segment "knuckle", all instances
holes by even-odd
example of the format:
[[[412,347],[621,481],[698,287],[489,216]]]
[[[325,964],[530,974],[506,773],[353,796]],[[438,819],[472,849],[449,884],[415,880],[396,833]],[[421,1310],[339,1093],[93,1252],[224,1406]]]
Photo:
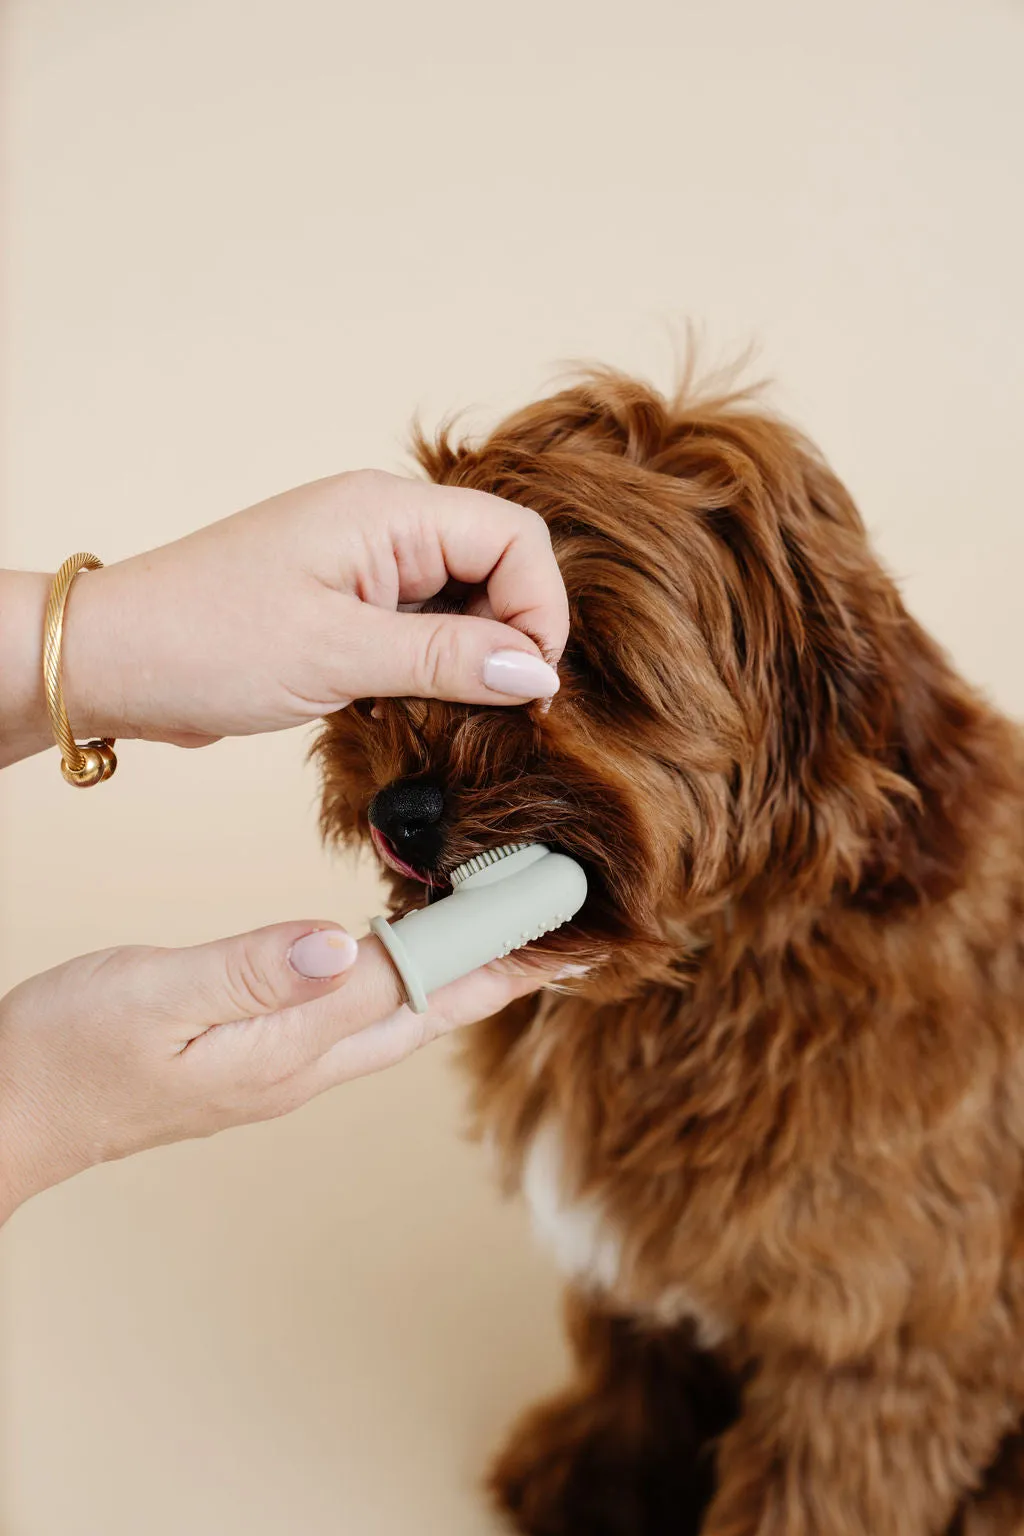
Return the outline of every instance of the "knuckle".
[[[550,527],[542,515],[538,512],[531,508],[523,508],[524,518],[524,525],[531,530],[535,538],[541,542],[546,548],[550,549],[552,542]]]
[[[359,498],[375,499],[385,494],[394,482],[395,477],[382,470],[372,467],[368,467],[344,472],[342,478],[350,491]]]
[[[249,1065],[246,1096],[246,1103],[258,1111],[258,1119],[273,1118],[303,1103],[303,1082],[308,1074],[306,1064],[293,1052],[286,1050],[282,1051],[278,1042],[272,1048],[259,1051]]]
[[[102,978],[117,983],[133,976],[136,971],[162,952],[158,948],[141,945],[131,945],[111,948],[97,952],[85,958],[92,979]]]
[[[273,1010],[279,1005],[277,990],[257,956],[247,944],[229,947],[225,964],[225,983],[228,999],[239,1011],[238,1017],[247,1017]]]
[[[276,1042],[273,1051],[266,1056],[260,1067],[260,1081],[265,1089],[275,1094],[285,1094],[307,1068],[315,1054],[302,1038],[296,1039],[290,1031],[289,1036]]]
[[[423,697],[436,697],[444,693],[452,678],[457,675],[458,659],[458,642],[454,627],[450,622],[441,622],[433,626],[420,652],[416,664],[416,676],[417,690]]]
[[[531,507],[514,502],[509,504],[511,520],[518,531],[550,547],[551,537],[549,526],[541,514]]]
[[[433,1011],[416,1016],[415,1027],[410,1030],[408,1053],[412,1054],[431,1044],[445,1032],[445,1021],[442,1015]]]

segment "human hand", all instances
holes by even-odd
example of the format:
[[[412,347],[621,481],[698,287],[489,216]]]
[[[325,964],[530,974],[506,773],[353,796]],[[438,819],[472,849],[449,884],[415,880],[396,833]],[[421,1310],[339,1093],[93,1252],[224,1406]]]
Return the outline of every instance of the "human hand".
[[[557,662],[569,631],[567,600],[545,525],[537,514],[480,491],[410,481],[376,471],[359,471],[310,484],[255,506],[164,547],[78,578],[68,604],[64,645],[64,686],[69,716],[78,736],[138,737],[199,746],[222,736],[274,731],[314,720],[358,697],[417,695],[499,706],[551,695],[558,677],[544,661]],[[399,605],[422,605],[452,580],[470,591],[466,614],[399,612]]]
[[[436,992],[423,1016],[402,1005],[397,975],[375,937],[357,941],[338,928],[293,921],[191,949],[117,948],[79,957],[24,982],[0,1000],[0,1223],[25,1199],[89,1166],[158,1145],[208,1135],[231,1126],[281,1116],[341,1082],[390,1066],[442,1033],[492,1014],[544,982],[543,970],[513,971],[506,965],[485,967]]]

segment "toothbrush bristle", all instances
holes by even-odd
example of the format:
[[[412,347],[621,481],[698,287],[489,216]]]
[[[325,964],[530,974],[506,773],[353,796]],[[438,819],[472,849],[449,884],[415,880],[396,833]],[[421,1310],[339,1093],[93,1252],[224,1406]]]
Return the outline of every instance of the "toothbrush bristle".
[[[479,872],[483,869],[531,846],[529,842],[517,842],[481,852],[458,866],[450,874],[450,883],[454,890],[472,875]]]

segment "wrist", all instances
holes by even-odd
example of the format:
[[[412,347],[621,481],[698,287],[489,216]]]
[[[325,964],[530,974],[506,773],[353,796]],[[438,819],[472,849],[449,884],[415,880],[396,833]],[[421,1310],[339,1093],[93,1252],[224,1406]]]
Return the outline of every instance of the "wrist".
[[[54,745],[42,680],[44,616],[53,575],[48,573],[0,571],[0,768]],[[62,651],[62,670],[65,700],[72,731],[81,739],[110,735],[120,737],[130,734],[112,684],[116,673],[112,627],[103,572],[89,572],[77,578],[67,600]]]
[[[18,1209],[33,1197],[63,1182],[92,1165],[88,1158],[74,1155],[71,1148],[63,1156],[59,1128],[49,1125],[35,1125],[16,1119],[7,1122],[0,1140],[0,1228],[4,1225]],[[0,1108],[8,1118],[12,1107],[0,1097]]]
[[[27,1123],[24,1110],[10,1084],[5,1084],[0,1094],[0,1226],[6,1223],[18,1208],[33,1196],[59,1179],[47,1179],[39,1165],[39,1160],[31,1150],[34,1139],[31,1125]]]
[[[42,656],[44,615],[51,578],[46,573],[3,571],[0,575],[0,765],[4,766],[45,749],[53,740],[49,725],[42,679]]]
[[[27,1201],[102,1160],[102,1150],[75,1132],[78,1118],[74,1112],[74,1095],[69,1089],[64,1103],[54,1097],[53,1088],[35,1076],[24,1058],[31,1057],[30,1041],[42,1021],[29,1010],[23,1018],[17,1000],[30,998],[37,977],[0,999],[0,1036],[4,1036],[0,1064],[0,1227]]]

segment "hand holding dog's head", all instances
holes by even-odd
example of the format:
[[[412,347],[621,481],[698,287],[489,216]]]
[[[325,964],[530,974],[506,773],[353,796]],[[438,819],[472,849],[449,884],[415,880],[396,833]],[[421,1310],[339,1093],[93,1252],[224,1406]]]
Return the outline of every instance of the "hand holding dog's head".
[[[850,496],[808,443],[741,397],[666,400],[634,381],[603,372],[510,418],[480,446],[418,443],[420,462],[434,480],[486,490],[536,509],[547,523],[571,602],[571,635],[560,665],[561,689],[551,705],[503,711],[423,701],[362,702],[330,718],[319,748],[325,776],[324,827],[334,837],[373,837],[398,878],[397,899],[409,899],[416,875],[443,889],[448,871],[482,849],[514,841],[539,841],[567,852],[586,866],[591,894],[580,920],[543,947],[586,961],[615,948],[618,964],[648,972],[709,914],[737,904],[811,906],[836,896],[855,904],[906,904],[937,894],[958,878],[965,853],[962,815],[950,815],[976,769],[966,748],[977,706],[912,619],[874,556]],[[474,594],[444,593],[436,602],[474,604]]]

